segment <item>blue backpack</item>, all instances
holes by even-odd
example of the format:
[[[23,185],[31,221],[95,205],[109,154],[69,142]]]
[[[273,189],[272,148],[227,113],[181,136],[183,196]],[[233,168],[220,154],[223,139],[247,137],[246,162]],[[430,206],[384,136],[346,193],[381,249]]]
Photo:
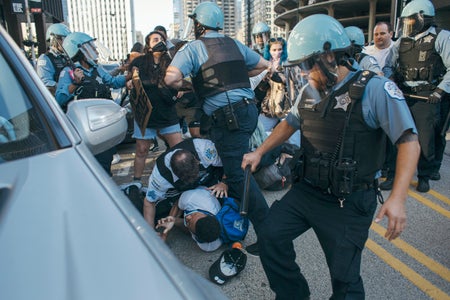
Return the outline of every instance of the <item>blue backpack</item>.
[[[239,206],[233,198],[228,197],[224,199],[222,207],[216,215],[221,227],[221,231],[220,238],[224,244],[228,244],[232,242],[239,241],[243,240],[247,233],[249,225],[249,221],[247,217],[241,216],[239,212]]]

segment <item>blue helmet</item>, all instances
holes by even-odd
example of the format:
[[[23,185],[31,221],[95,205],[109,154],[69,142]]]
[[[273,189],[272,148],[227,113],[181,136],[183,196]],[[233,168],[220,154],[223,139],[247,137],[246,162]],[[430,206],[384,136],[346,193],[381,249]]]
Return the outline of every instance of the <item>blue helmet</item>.
[[[270,28],[266,23],[262,22],[257,22],[259,23],[255,24],[252,30],[252,35],[255,35],[261,33],[270,33]]]
[[[354,26],[347,26],[349,27],[345,27],[344,29],[348,36],[350,40],[354,45],[363,47],[365,44],[365,39],[363,31],[358,27]]]
[[[64,24],[60,23],[57,23],[50,26],[49,26],[46,32],[46,40],[49,42],[52,36],[56,36],[65,37],[71,33],[70,29]]]
[[[190,18],[202,25],[206,28],[215,30],[219,30],[223,29],[224,23],[224,16],[222,11],[216,3],[210,2],[203,2],[197,5],[192,14],[189,15],[189,19]]]
[[[401,15],[397,23],[396,34],[396,38],[403,37],[411,37],[416,35],[428,29],[433,23],[433,19],[435,15],[435,10],[433,4],[428,0],[413,0],[404,7],[402,11]]]
[[[70,34],[64,39],[63,43],[63,47],[67,54],[71,59],[73,59],[81,49],[83,45],[88,43],[91,41],[95,41],[95,39],[87,34],[82,32],[74,32]]]
[[[348,50],[351,45],[351,43],[342,25],[335,19],[327,15],[321,14],[315,14],[302,19],[293,29],[289,36],[287,44],[288,60],[289,64],[300,63],[314,56],[314,55],[323,53],[327,51]]]
[[[427,0],[413,0],[404,7],[401,14],[401,17],[410,17],[416,14],[420,14],[432,17],[435,16],[435,9],[431,1]]]

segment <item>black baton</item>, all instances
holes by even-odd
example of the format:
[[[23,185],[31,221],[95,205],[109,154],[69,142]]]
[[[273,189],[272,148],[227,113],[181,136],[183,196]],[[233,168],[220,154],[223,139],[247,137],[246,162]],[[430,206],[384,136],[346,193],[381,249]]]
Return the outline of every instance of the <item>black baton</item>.
[[[243,192],[241,200],[240,209],[240,215],[242,216],[246,216],[248,212],[249,193],[250,183],[251,169],[251,165],[247,165],[245,168],[244,175],[244,185]]]

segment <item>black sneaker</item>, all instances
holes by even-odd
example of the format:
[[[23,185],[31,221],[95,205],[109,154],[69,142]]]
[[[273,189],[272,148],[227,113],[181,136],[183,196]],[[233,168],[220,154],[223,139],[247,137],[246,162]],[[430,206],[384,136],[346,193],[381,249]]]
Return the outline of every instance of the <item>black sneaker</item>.
[[[430,180],[437,181],[439,181],[441,178],[441,176],[439,172],[436,172],[430,175]]]
[[[419,178],[418,184],[416,188],[416,190],[422,193],[425,193],[429,191],[430,189],[429,180],[425,178]]]
[[[391,190],[393,186],[394,179],[392,178],[387,178],[385,181],[379,184],[379,188],[382,190]]]
[[[255,256],[259,256],[259,248],[257,242],[256,243],[246,246],[246,248],[245,249],[248,254]]]
[[[159,147],[157,139],[156,138],[153,140],[153,144],[152,146],[149,150],[149,151],[154,152],[155,152],[159,151]]]

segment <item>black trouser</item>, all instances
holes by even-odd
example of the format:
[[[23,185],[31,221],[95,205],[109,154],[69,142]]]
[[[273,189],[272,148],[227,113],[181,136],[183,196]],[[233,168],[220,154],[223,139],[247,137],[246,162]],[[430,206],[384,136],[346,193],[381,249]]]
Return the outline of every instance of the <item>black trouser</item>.
[[[354,192],[347,197],[342,208],[337,198],[310,186],[303,181],[294,185],[291,189],[281,200],[274,202],[270,209],[269,214],[259,233],[259,240],[260,258],[270,284],[271,289],[276,293],[276,299],[306,299],[310,294],[308,284],[295,261],[296,255],[292,241],[312,227],[324,252],[330,272],[333,292],[331,299],[364,299],[365,295],[362,279],[360,275],[361,254],[368,236],[368,232],[377,206],[375,188]]]
[[[440,104],[430,104],[423,101],[410,101],[408,104],[416,125],[418,132],[419,141],[421,149],[418,165],[418,177],[428,179],[435,169],[433,162],[435,158],[436,131],[438,127],[439,119]]]
[[[113,159],[113,155],[117,152],[117,148],[115,146],[107,150],[96,155],[95,156],[95,157],[105,171],[111,176],[112,176],[111,168],[111,164]]]
[[[241,167],[243,155],[249,152],[249,142],[250,138],[257,126],[258,114],[255,104],[251,103],[244,105],[241,102],[240,106],[235,105],[234,110],[236,117],[239,121],[239,129],[231,132],[227,127],[225,122],[213,117],[211,132],[211,138],[216,147],[223,164],[223,167],[229,189],[228,193],[230,197],[240,200],[242,197],[244,189],[244,172]],[[248,213],[249,220],[251,221],[256,233],[258,234],[260,225],[264,221],[269,209],[266,201],[255,179],[251,176],[250,181]]]
[[[386,157],[384,166],[387,171],[387,178],[390,179],[394,178],[395,174],[396,163],[397,155],[397,147],[389,140],[387,140],[386,145]]]

